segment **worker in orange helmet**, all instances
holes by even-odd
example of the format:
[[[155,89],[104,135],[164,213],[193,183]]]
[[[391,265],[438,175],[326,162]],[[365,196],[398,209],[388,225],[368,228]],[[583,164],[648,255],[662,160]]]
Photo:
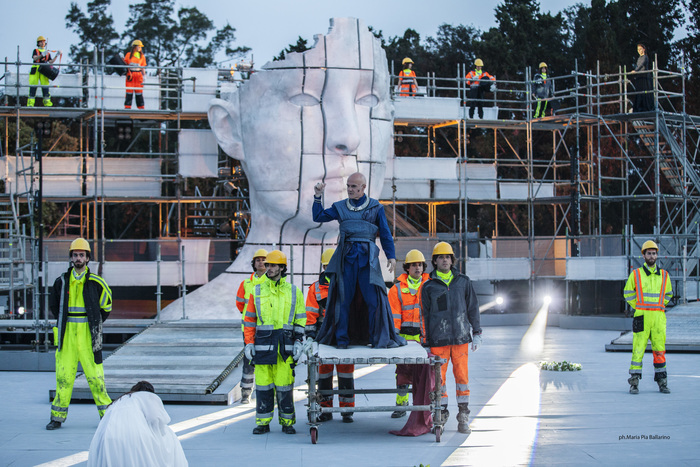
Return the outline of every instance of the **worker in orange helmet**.
[[[414,63],[411,58],[407,57],[403,59],[402,64],[403,68],[399,75],[400,96],[415,96],[417,92],[417,84],[416,75],[412,68]]]
[[[126,81],[126,95],[124,105],[125,109],[131,109],[133,96],[136,93],[136,104],[139,109],[144,109],[143,86],[145,69],[146,65],[146,60],[142,50],[144,44],[139,40],[134,40],[131,45],[131,51],[125,55],[124,60],[127,66]]]

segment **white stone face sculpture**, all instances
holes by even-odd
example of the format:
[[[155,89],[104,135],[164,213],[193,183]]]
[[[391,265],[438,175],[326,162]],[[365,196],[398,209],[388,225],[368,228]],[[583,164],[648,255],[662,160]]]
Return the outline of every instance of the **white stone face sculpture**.
[[[378,197],[382,189],[387,158],[393,153],[393,119],[389,88],[389,75],[385,53],[379,42],[360,20],[353,18],[331,19],[328,35],[316,35],[313,48],[303,53],[291,53],[285,60],[268,63],[226,100],[213,99],[208,113],[210,125],[222,149],[230,156],[239,160],[249,181],[251,210],[251,228],[244,247],[227,271],[187,297],[187,315],[194,318],[236,318],[241,316],[234,308],[235,294],[239,283],[250,276],[252,254],[257,248],[280,249],[287,254],[293,281],[297,286],[305,286],[316,280],[320,269],[320,256],[323,249],[336,243],[338,223],[316,224],[312,219],[313,186],[320,181],[326,182],[325,206],[346,197],[346,179],[358,170],[367,176],[369,196]],[[179,300],[163,311],[163,319],[175,319],[183,313]]]

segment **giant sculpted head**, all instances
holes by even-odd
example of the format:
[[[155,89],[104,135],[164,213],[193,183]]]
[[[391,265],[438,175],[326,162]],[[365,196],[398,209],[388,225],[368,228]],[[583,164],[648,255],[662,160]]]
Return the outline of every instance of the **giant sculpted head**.
[[[306,245],[304,260],[298,258],[300,246],[295,246],[293,252],[296,274],[307,264],[313,265],[314,274],[318,272],[322,243],[335,243],[338,223],[316,224],[312,219],[313,186],[321,180],[327,184],[325,195],[327,205],[345,197],[345,183],[349,175],[359,171],[366,175],[368,195],[378,197],[383,186],[386,159],[393,153],[392,124],[392,107],[389,91],[389,76],[385,54],[379,42],[361,21],[353,18],[331,19],[329,33],[315,36],[315,45],[307,52],[290,54],[283,60],[268,63],[226,100],[213,99],[208,114],[210,124],[220,146],[230,156],[240,161],[249,183],[251,207],[251,229],[247,238],[247,246],[238,257],[247,264],[254,248],[265,246]]]

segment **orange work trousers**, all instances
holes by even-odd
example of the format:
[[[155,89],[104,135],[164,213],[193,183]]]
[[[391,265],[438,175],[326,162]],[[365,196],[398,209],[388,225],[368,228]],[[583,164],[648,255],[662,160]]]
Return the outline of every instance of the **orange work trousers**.
[[[468,351],[471,344],[466,342],[466,344],[436,347],[431,347],[431,352],[441,358],[447,360],[441,367],[442,389],[443,394],[441,404],[444,406],[448,404],[448,396],[446,392],[446,376],[448,363],[451,361],[456,384],[456,398],[458,404],[469,402],[469,397],[470,393],[468,383],[469,383],[468,368]]]

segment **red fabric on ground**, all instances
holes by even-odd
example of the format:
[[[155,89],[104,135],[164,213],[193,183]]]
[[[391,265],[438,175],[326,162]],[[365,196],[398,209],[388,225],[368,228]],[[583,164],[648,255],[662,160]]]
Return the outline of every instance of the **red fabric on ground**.
[[[412,389],[413,405],[430,405],[430,392],[434,390],[435,382],[435,375],[432,366],[428,364],[421,365],[397,365],[397,380],[398,384],[406,384],[413,383]],[[388,432],[398,436],[419,436],[430,432],[433,426],[432,417],[432,412],[428,411],[412,411],[406,423],[402,429]]]

